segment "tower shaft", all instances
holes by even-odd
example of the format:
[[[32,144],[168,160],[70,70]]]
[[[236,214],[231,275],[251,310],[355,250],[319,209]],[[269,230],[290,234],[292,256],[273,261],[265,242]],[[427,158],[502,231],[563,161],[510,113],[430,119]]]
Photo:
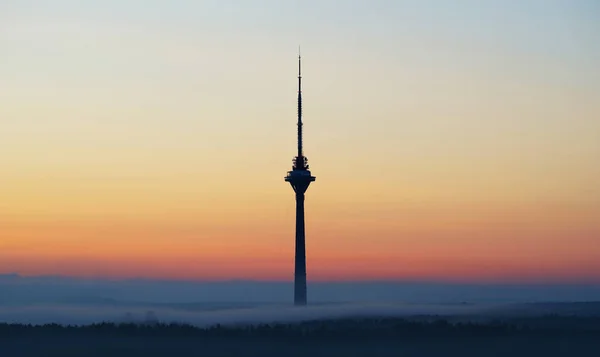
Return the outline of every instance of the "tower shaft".
[[[305,196],[303,191],[302,193],[296,192],[296,225],[295,248],[295,262],[294,285],[294,301],[295,305],[307,305],[306,273],[306,260],[305,237],[304,205]]]

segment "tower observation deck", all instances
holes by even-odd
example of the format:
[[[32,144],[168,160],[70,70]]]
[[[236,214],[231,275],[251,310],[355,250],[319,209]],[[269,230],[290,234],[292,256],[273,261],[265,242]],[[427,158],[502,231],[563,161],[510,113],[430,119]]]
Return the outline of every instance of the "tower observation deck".
[[[297,154],[293,160],[292,170],[288,172],[285,181],[290,183],[295,193],[296,207],[295,257],[294,294],[294,304],[298,306],[303,306],[307,304],[306,273],[305,225],[304,212],[304,207],[305,193],[311,182],[315,181],[315,177],[311,175],[307,159],[304,155],[303,150],[302,96],[301,78],[301,57],[299,54],[298,59],[298,101],[297,124]]]

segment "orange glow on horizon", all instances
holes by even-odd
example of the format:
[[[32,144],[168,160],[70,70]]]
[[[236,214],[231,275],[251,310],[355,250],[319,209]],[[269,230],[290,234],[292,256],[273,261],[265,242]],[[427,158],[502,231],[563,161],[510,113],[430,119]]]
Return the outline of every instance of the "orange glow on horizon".
[[[593,215],[585,216],[584,212],[557,206],[536,218],[540,208],[530,212],[525,208],[500,211],[463,208],[464,211],[406,207],[402,209],[405,219],[390,220],[382,210],[377,213],[381,217],[362,214],[362,218],[347,220],[342,217],[309,220],[307,236],[308,271],[310,281],[348,280],[410,280],[516,282],[554,281],[559,282],[582,281],[600,281],[599,248],[589,249],[600,232]],[[87,277],[131,278],[135,277],[202,280],[248,279],[253,280],[290,280],[293,273],[293,210],[266,219],[252,218],[229,226],[226,219],[216,216],[209,221],[172,220],[168,217],[151,221],[144,217],[101,220],[96,217],[72,221],[49,218],[32,223],[28,220],[3,222],[4,238],[0,243],[0,271],[32,275],[52,274]],[[573,245],[573,240],[590,246]],[[551,220],[553,229],[547,227]]]

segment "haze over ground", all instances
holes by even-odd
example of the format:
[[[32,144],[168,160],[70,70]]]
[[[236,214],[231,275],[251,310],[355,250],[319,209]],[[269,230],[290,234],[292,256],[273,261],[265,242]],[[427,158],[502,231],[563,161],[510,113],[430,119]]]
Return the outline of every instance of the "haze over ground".
[[[184,322],[202,326],[233,323],[284,322],[354,316],[468,315],[482,317],[498,311],[524,314],[559,313],[563,310],[552,307],[541,309],[531,306],[524,310],[518,306],[523,303],[576,302],[600,301],[600,285],[542,285],[456,284],[424,282],[341,282],[309,284],[309,309],[298,309],[291,306],[292,284],[288,282],[223,281],[213,282],[137,280],[117,281],[67,278],[63,277],[22,277],[15,275],[0,275],[0,322],[85,324],[104,321],[121,322],[132,321],[143,322],[150,318],[165,322]],[[589,310],[576,310],[582,313],[600,314],[600,308]]]

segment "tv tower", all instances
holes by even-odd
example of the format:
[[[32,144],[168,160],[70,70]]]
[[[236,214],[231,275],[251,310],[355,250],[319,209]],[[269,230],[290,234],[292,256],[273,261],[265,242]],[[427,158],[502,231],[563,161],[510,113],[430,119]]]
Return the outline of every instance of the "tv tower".
[[[298,88],[297,155],[293,160],[292,171],[288,171],[285,181],[290,183],[295,193],[296,205],[296,223],[295,246],[295,264],[294,287],[294,305],[303,306],[307,304],[306,275],[305,223],[304,216],[304,207],[305,193],[309,186],[316,178],[312,176],[307,163],[307,159],[304,155],[303,151],[302,128],[302,105],[301,76],[301,57],[299,53],[298,60]]]

